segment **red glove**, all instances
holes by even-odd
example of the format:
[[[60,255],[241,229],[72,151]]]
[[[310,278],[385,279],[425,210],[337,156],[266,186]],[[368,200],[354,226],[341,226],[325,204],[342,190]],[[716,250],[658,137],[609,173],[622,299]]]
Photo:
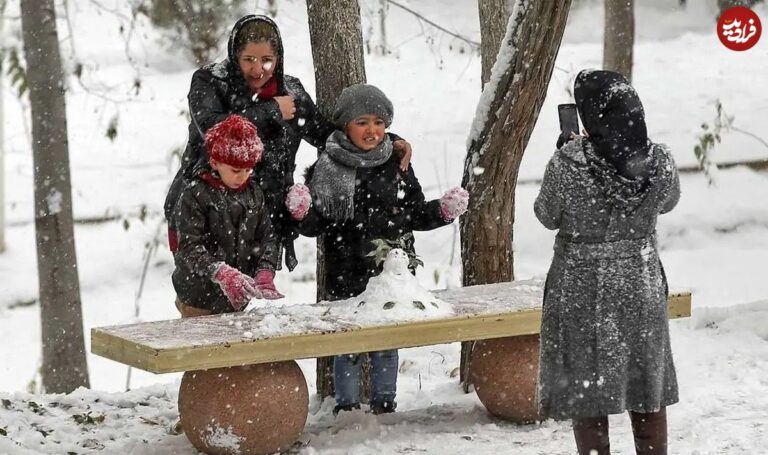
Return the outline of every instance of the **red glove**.
[[[440,199],[440,211],[442,218],[446,221],[452,221],[466,212],[468,205],[469,193],[464,189],[460,187],[454,187],[446,192]]]
[[[274,284],[274,271],[266,269],[261,269],[256,272],[254,279],[257,290],[257,292],[261,294],[261,298],[273,300],[274,299],[278,299],[286,297],[277,290]]]
[[[285,203],[288,210],[295,221],[302,221],[307,214],[311,203],[311,195],[307,186],[299,183],[290,187],[286,196]]]
[[[252,278],[242,273],[238,270],[222,262],[217,267],[213,275],[212,280],[219,285],[234,309],[239,310],[249,303],[250,298],[261,297]]]

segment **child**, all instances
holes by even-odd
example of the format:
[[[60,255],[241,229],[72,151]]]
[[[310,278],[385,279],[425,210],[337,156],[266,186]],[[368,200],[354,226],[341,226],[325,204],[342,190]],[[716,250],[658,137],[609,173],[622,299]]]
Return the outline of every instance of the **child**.
[[[275,289],[273,278],[279,255],[278,248],[267,213],[264,208],[264,196],[258,185],[251,177],[254,167],[261,158],[263,147],[255,126],[241,116],[231,115],[208,130],[205,136],[205,145],[209,160],[196,168],[195,176],[182,191],[173,218],[178,230],[179,249],[174,256],[176,268],[171,279],[178,296],[177,306],[184,317],[240,311],[252,298],[276,299],[284,296]]]
[[[287,192],[286,205],[293,218],[300,221],[299,230],[303,235],[314,236],[324,234],[325,273],[326,299],[333,301],[352,297],[364,292],[369,279],[381,272],[381,267],[368,255],[375,247],[372,241],[377,239],[396,240],[408,237],[406,249],[410,255],[415,254],[411,234],[413,230],[429,230],[449,224],[466,210],[468,195],[462,188],[454,188],[439,200],[426,201],[412,167],[402,172],[397,156],[392,154],[392,144],[385,131],[393,119],[393,105],[377,87],[359,84],[344,89],[337,102],[333,118],[336,128],[327,141],[325,151],[307,172],[308,187],[296,184]],[[371,357],[372,390],[371,409],[374,413],[394,412],[396,406],[395,399],[398,358],[397,349],[369,353]],[[360,408],[359,378],[361,373],[360,354],[336,356],[334,364],[337,407],[335,412]]]
[[[574,93],[578,110],[588,136],[568,142],[557,151],[548,164],[534,208],[537,217],[546,228],[558,230],[553,260],[547,276],[542,318],[538,400],[541,416],[571,420],[579,454],[609,454],[608,415],[629,411],[637,454],[667,454],[666,407],[678,401],[678,389],[670,345],[667,314],[667,282],[658,252],[655,232],[657,216],[673,209],[680,197],[678,174],[670,152],[664,145],[652,143],[647,136],[643,107],[636,92],[622,75],[609,71],[583,71],[576,77]]]

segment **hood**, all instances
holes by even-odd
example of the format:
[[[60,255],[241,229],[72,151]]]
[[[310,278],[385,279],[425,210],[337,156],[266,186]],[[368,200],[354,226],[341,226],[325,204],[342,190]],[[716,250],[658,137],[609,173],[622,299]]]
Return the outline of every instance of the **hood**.
[[[574,85],[574,96],[578,111],[588,135],[588,141],[594,145],[596,153],[613,166],[620,175],[630,180],[634,179],[645,180],[650,176],[652,162],[650,143],[648,139],[643,106],[635,90],[621,74],[612,71],[596,70],[583,70],[577,75]]]
[[[235,54],[235,38],[239,31],[247,24],[253,22],[262,22],[268,25],[274,30],[278,43],[278,47],[277,51],[278,61],[273,76],[276,80],[278,85],[278,94],[285,94],[284,71],[284,51],[281,34],[277,25],[271,18],[263,15],[248,15],[239,19],[233,27],[228,39],[227,49],[228,61],[231,68],[231,75],[243,82],[237,86],[242,86],[247,91],[247,87],[245,87],[245,80],[239,66],[237,57]]]

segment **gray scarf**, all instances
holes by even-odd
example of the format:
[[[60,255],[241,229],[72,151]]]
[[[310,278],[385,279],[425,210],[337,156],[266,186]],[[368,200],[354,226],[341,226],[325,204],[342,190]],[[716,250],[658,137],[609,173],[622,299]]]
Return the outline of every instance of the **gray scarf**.
[[[370,168],[378,166],[388,161],[392,153],[392,143],[388,136],[374,149],[366,152],[356,147],[347,137],[344,132],[338,130],[333,132],[327,141],[325,150],[316,163],[309,185],[316,208],[325,218],[340,221],[354,218],[354,198],[357,168]]]

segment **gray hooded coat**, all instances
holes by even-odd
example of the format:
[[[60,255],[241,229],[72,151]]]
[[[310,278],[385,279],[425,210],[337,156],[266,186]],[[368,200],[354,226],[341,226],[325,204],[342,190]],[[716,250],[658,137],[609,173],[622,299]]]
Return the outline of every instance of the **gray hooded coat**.
[[[576,139],[561,147],[549,161],[534,209],[537,217],[547,229],[558,230],[543,303],[538,400],[542,417],[565,419],[600,416],[628,411],[653,412],[678,401],[677,383],[670,347],[667,313],[667,283],[657,249],[655,230],[658,215],[670,211],[679,200],[679,179],[671,154],[665,146],[650,143],[645,136],[644,115],[636,93],[626,82],[603,71],[579,74],[575,93],[580,114],[588,132],[604,130],[605,134]],[[626,126],[627,115],[634,117],[629,123],[633,132],[610,127],[613,121]],[[592,91],[579,90],[579,81],[596,84]],[[626,140],[631,135],[637,135],[633,145]]]

